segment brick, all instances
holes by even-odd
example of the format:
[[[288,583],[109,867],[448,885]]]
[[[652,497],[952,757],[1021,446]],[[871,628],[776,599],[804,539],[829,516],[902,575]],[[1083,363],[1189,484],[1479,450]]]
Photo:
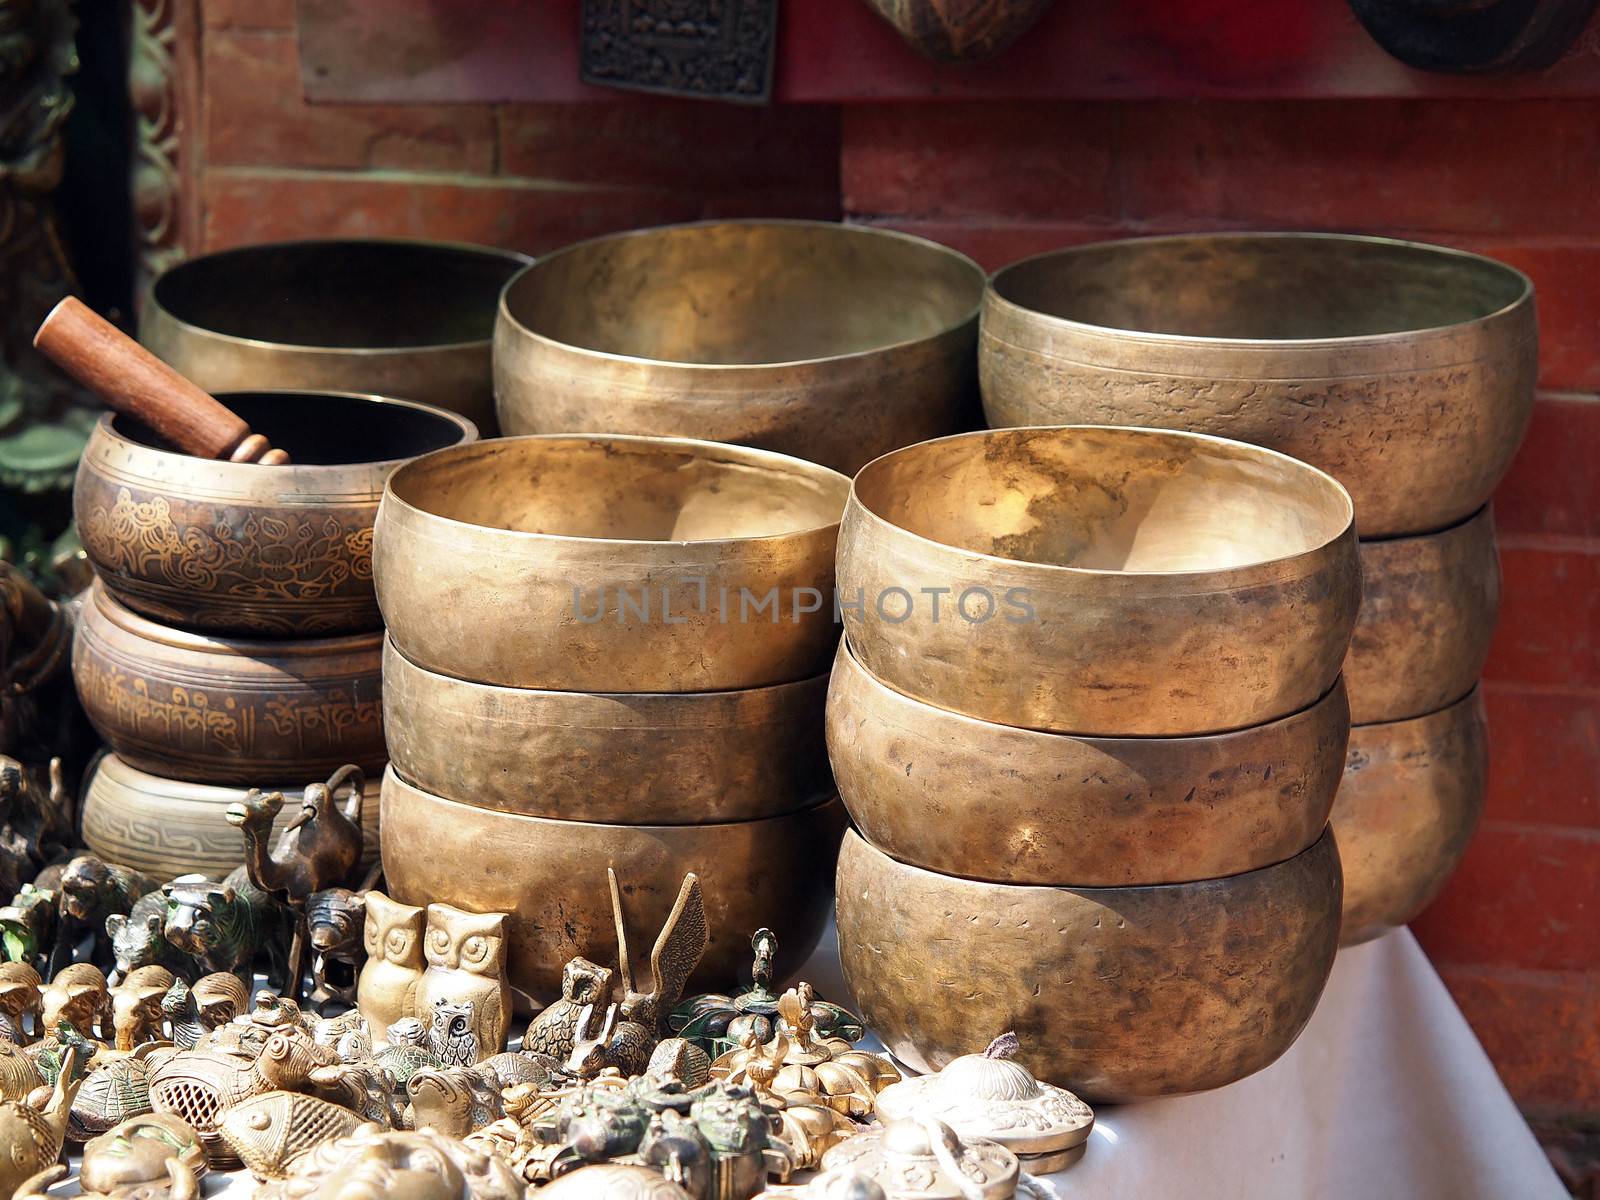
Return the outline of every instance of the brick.
[[[1576,1110],[1593,1114],[1600,1111],[1600,975],[1593,973],[1529,973],[1484,968],[1472,969],[1444,966],[1439,972],[1517,1103],[1524,1108]]]
[[[293,34],[221,31],[204,38],[205,136],[207,162],[213,165],[406,170],[486,174],[493,170],[495,151],[493,113],[486,105],[311,105],[303,97]]]
[[[1594,830],[1600,829],[1600,692],[1549,691],[1490,681],[1484,689],[1489,725],[1491,767],[1486,812],[1487,820],[1569,826]]]
[[[1427,952],[1438,962],[1459,966],[1503,966],[1531,970],[1600,971],[1600,832],[1486,822],[1479,829],[1460,866],[1438,899],[1412,925]]]
[[[727,190],[738,193],[796,191],[818,212],[836,216],[839,210],[839,113],[837,107],[788,105],[748,107],[683,100],[655,100],[565,105],[508,105],[498,109],[499,172],[510,176],[581,183],[606,183],[700,191]]]
[[[202,18],[206,32],[219,29],[293,30],[296,26],[296,0],[201,0]]]
[[[1510,535],[1500,539],[1500,558],[1503,576],[1501,611],[1484,676],[1488,678],[1557,687],[1600,687],[1600,542],[1586,539],[1541,539]]]
[[[1600,450],[1600,398],[1590,395],[1543,394],[1537,400],[1526,439],[1495,495],[1496,527],[1504,533],[1600,537],[1600,470],[1595,469]]]
[[[1120,211],[1112,151],[1116,109],[1108,104],[903,104],[850,106],[845,111],[840,160],[845,210],[866,215],[906,214],[929,218],[987,217],[1006,222],[1055,218],[1074,222],[1113,221]]]
[[[804,215],[784,208],[789,196],[707,197],[648,190],[539,185],[498,180],[460,180],[410,174],[277,171],[238,169],[208,170],[203,184],[205,249],[210,250],[259,241],[308,236],[387,236],[469,241],[541,253],[585,237],[642,226],[715,216]]]
[[[1591,233],[1600,219],[1600,101],[1474,99],[1382,100],[1253,101],[1253,103],[1146,101],[1123,106],[1118,155],[1125,220],[1144,223],[1367,230],[1406,229],[1456,234]]]

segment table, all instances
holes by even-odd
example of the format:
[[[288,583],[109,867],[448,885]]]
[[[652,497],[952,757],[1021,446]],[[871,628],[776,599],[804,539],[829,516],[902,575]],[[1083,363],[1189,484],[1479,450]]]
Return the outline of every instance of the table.
[[[1401,929],[1340,953],[1320,1005],[1302,1036],[1278,1062],[1246,1080],[1206,1094],[1100,1109],[1085,1158],[1049,1178],[1065,1200],[1135,1200],[1170,1196],[1201,1200],[1559,1200],[1568,1195],[1470,1029],[1409,929]],[[801,973],[826,997],[846,996],[831,929]]]

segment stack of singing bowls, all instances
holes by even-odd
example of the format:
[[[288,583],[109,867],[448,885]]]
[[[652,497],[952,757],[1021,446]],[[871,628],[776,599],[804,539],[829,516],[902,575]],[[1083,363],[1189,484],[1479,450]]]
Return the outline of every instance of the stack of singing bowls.
[[[465,415],[487,437],[495,433],[491,367],[491,340],[499,295],[506,282],[531,261],[524,255],[485,247],[396,239],[326,239],[252,245],[193,258],[168,269],[154,282],[141,312],[140,341],[207,391],[291,389],[375,393],[429,404]]]
[[[1067,421],[1172,428],[1222,435],[1282,451],[1326,470],[1346,485],[1354,499],[1366,593],[1345,671],[1353,720],[1348,764],[1333,819],[1345,870],[1344,943],[1359,942],[1410,920],[1436,896],[1462,857],[1484,806],[1488,744],[1478,681],[1498,608],[1499,575],[1489,497],[1517,452],[1531,413],[1537,369],[1537,324],[1532,283],[1498,261],[1439,247],[1362,237],[1297,234],[1222,234],[1146,239],[1086,246],[1025,260],[995,274],[986,296],[980,341],[980,372],[986,415],[994,427]]]
[[[401,900],[509,913],[509,974],[514,985],[541,1002],[558,997],[563,964],[574,955],[615,963],[617,950],[605,869],[617,870],[633,935],[648,947],[670,911],[686,871],[702,879],[711,942],[699,972],[707,982],[736,978],[757,927],[772,927],[791,966],[801,962],[825,924],[829,881],[844,816],[828,777],[822,722],[834,632],[831,598],[838,527],[849,480],[826,468],[770,452],[680,438],[551,435],[499,439],[436,453],[400,468],[389,480],[377,521],[374,568],[385,624],[384,712],[391,762],[383,784],[383,858],[389,892]]]
[[[849,474],[888,450],[979,424],[973,353],[985,276],[973,261],[945,246],[891,231],[824,221],[715,221],[647,229],[580,242],[542,258],[508,285],[501,302],[494,347],[495,389],[500,426],[507,434],[609,432],[700,438],[749,445],[798,456]]]
[[[268,466],[202,459],[172,451],[137,421],[115,414],[100,418],[81,461],[73,494],[77,529],[97,577],[81,604],[73,650],[74,681],[87,716],[113,751],[96,765],[84,801],[83,836],[89,847],[104,858],[166,877],[192,872],[220,875],[243,861],[242,840],[224,814],[251,786],[291,793],[353,761],[369,774],[370,802],[362,806],[371,855],[376,853],[376,781],[386,760],[381,721],[381,622],[372,585],[371,530],[387,475],[405,457],[475,439],[469,420],[425,405],[355,394],[262,392],[223,394],[218,399],[292,457],[292,465]]]
[[[841,963],[865,1017],[896,1056],[917,1070],[935,1069],[1012,1029],[1033,1073],[1095,1100],[1126,1101],[1219,1087],[1265,1067],[1287,1048],[1312,1014],[1335,955],[1342,903],[1339,860],[1327,824],[1345,758],[1349,713],[1340,674],[1361,596],[1350,496],[1328,475],[1279,454],[1227,440],[1181,433],[1082,426],[993,431],[941,439],[885,455],[856,476],[840,535],[839,583],[846,638],[838,652],[828,704],[828,747],[838,787],[856,825],[842,849],[836,887]]]

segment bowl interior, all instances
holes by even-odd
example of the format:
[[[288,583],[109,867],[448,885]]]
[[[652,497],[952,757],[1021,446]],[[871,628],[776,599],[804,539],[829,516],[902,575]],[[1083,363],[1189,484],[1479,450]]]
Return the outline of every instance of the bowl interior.
[[[216,398],[275,446],[285,450],[295,466],[387,462],[416,456],[460,443],[465,435],[461,425],[445,415],[425,407],[362,396],[305,392],[239,392],[219,394]],[[133,418],[114,414],[111,425],[119,435],[139,444],[165,450],[171,447],[153,431]]]
[[[163,274],[154,285],[154,299],[166,312],[191,326],[234,337],[293,346],[350,349],[392,349],[485,341],[491,337],[500,289],[528,260],[515,255],[471,247],[384,241],[328,241],[260,245],[212,254],[184,263]]]
[[[827,469],[740,448],[668,440],[539,437],[492,440],[455,454],[439,455],[407,465],[390,478],[394,496],[420,510],[463,523],[525,533],[639,541],[680,542],[775,536],[824,527],[838,522],[848,493],[848,480]]]
[[[665,228],[582,243],[541,260],[509,288],[504,299],[509,316],[529,332],[590,351],[690,364],[753,364],[804,361],[853,354],[931,337],[971,319],[983,292],[982,274],[971,262],[942,248],[878,231],[823,224],[734,224]]]
[[[1339,237],[1227,235],[1113,242],[1080,247],[1024,261],[997,273],[992,284],[1000,298],[1045,315],[1100,327],[1181,336],[1275,340],[1356,337],[1448,326],[1483,318],[1515,302],[1525,293],[1526,281],[1516,271],[1488,260],[1432,247]]]
[[[936,542],[999,557],[1073,568],[1146,573],[1221,570],[1293,556],[1320,547],[1337,537],[1352,520],[1349,498],[1333,480],[1291,459],[1236,443],[1147,430],[1089,427],[1002,430],[929,442],[890,454],[865,467],[854,484],[860,504],[888,522]]]

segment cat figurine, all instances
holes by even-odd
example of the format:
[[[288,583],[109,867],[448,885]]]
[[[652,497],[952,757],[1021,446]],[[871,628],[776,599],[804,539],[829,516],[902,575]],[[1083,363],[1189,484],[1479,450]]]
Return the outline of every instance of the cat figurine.
[[[474,1004],[472,1023],[480,1059],[504,1051],[512,1009],[511,990],[506,975],[507,940],[505,935],[508,918],[504,913],[474,913],[440,903],[428,905],[424,952],[427,965],[416,994],[416,1015],[430,1022],[439,1002]]]
[[[423,945],[426,917],[425,909],[399,903],[376,890],[366,892],[363,940],[366,956],[357,980],[357,1005],[360,1015],[375,1034],[408,1017],[432,1018],[416,1008],[418,987],[424,973]]]

